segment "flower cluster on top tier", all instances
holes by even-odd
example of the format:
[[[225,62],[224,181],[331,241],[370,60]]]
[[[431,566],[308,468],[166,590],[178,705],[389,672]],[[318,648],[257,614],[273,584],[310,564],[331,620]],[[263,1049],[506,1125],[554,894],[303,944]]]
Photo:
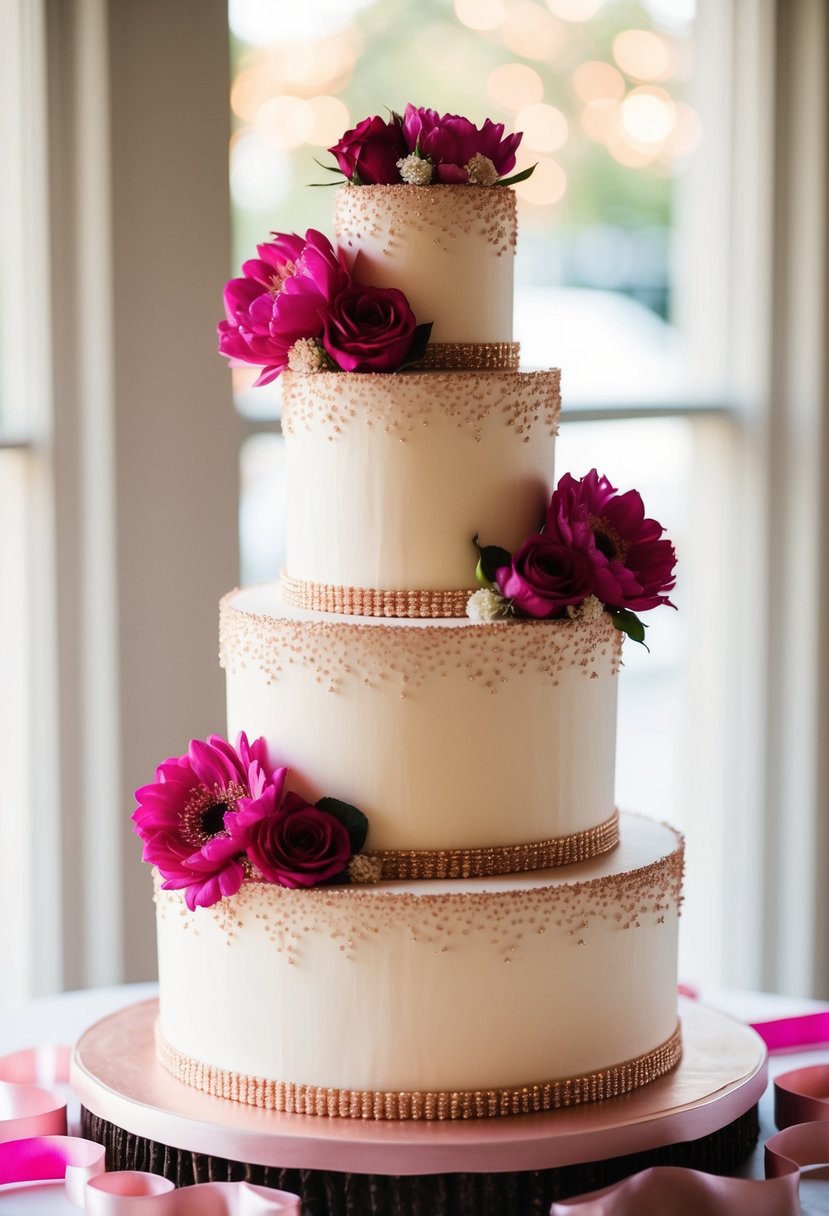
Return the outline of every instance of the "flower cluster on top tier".
[[[288,767],[271,768],[263,737],[250,744],[245,733],[239,734],[235,747],[220,737],[191,741],[186,755],[165,760],[156,768],[155,781],[136,790],[137,807],[132,816],[135,830],[144,843],[143,859],[158,868],[164,890],[183,890],[188,908],[205,907],[236,894],[246,877],[291,888],[315,886],[325,882],[376,881],[380,876],[374,857],[359,854],[367,836],[367,818],[355,808],[334,798],[322,798],[314,805],[285,789]]]
[[[219,350],[234,365],[251,364],[263,367],[255,385],[264,385],[275,379],[285,368],[304,373],[328,369],[355,372],[390,372],[423,357],[432,323],[418,324],[405,295],[400,290],[356,284],[342,255],[322,233],[309,228],[304,238],[294,234],[272,233],[274,240],[257,246],[258,257],[242,264],[243,277],[230,280],[223,291],[226,319],[218,324]]]
[[[508,185],[529,177],[532,168],[507,178],[516,163],[515,153],[522,137],[521,133],[504,136],[504,126],[487,119],[479,129],[469,118],[450,114],[440,115],[434,110],[408,104],[402,116],[393,111],[388,122],[377,116],[362,120],[329,149],[336,159],[338,168],[330,171],[340,173],[354,185],[399,184],[404,183],[413,185],[444,184]]]
[[[542,529],[530,537],[512,554],[497,546],[480,547],[477,536],[473,539],[479,554],[477,577],[483,588],[472,595],[466,613],[476,621],[516,616],[544,619],[593,615],[602,610],[609,612],[618,628],[642,643],[645,627],[635,614],[665,604],[673,607],[666,593],[675,588],[675,549],[658,522],[645,516],[643,501],[635,489],[622,494],[594,469],[579,481],[565,473],[553,493]]]

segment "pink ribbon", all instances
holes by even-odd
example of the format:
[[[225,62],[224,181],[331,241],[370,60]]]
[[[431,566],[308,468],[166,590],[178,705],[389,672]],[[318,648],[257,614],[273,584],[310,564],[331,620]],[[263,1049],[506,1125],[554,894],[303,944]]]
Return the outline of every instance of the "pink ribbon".
[[[301,1211],[299,1196],[242,1182],[201,1184],[179,1189],[156,1174],[128,1171],[105,1173],[103,1146],[66,1134],[66,1103],[52,1090],[68,1082],[69,1048],[40,1048],[0,1057],[0,1199],[6,1189],[52,1180],[63,1183],[70,1201],[91,1216],[274,1216]],[[652,1167],[599,1192],[554,1203],[549,1216],[663,1216],[667,1210],[674,1216],[798,1216],[798,1189],[801,1168],[829,1163],[829,1064],[795,1069],[775,1079],[775,1120],[780,1130],[765,1144],[765,1181],[723,1178],[680,1167]],[[829,1011],[753,1024],[772,1052],[829,1043]]]
[[[720,1177],[681,1167],[652,1167],[603,1190],[552,1204],[550,1216],[663,1216],[735,1216],[748,1212],[753,1216],[800,1216],[799,1185],[801,1168],[829,1163],[829,1065],[815,1065],[790,1071],[775,1079],[775,1122],[780,1129],[765,1145],[765,1181]],[[771,1052],[818,1046],[829,1042],[829,1011],[753,1023],[753,1028],[763,1039]]]
[[[7,1190],[52,1181],[64,1184],[68,1200],[90,1216],[274,1216],[301,1211],[298,1195],[241,1182],[212,1182],[176,1189],[173,1183],[157,1175],[135,1171],[105,1172],[105,1149],[99,1144],[67,1134],[66,1102],[52,1089],[68,1083],[70,1050],[66,1048],[44,1048],[17,1052],[0,1058],[0,1201]]]

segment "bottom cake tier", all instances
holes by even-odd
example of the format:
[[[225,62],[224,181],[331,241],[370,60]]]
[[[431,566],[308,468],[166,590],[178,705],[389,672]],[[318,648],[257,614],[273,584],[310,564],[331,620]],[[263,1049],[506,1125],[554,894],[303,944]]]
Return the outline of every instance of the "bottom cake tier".
[[[684,846],[672,828],[637,816],[622,816],[621,843],[614,851],[588,863],[501,878],[292,889],[252,882],[219,905],[189,913],[179,892],[157,892],[160,1000],[156,1047],[161,1062],[179,1079],[203,1091],[270,1109],[320,1115],[383,1119],[452,1119],[526,1113],[616,1096],[652,1081],[674,1066],[682,1054],[677,1016],[676,953]]]

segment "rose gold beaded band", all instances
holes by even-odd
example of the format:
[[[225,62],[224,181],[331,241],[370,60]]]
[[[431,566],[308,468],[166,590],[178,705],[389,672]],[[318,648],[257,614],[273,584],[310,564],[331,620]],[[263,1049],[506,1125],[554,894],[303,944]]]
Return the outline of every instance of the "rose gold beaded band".
[[[378,859],[382,866],[382,880],[450,879],[491,877],[563,866],[589,860],[613,849],[619,842],[618,811],[597,827],[541,841],[514,845],[436,850],[365,850],[364,856]]]
[[[410,365],[412,369],[423,370],[459,370],[468,371],[491,370],[517,370],[519,366],[520,346],[519,342],[473,343],[449,342],[448,343],[430,342],[422,359]]]
[[[682,1052],[680,1024],[665,1043],[637,1057],[585,1075],[494,1089],[450,1091],[369,1091],[322,1087],[252,1077],[197,1061],[174,1048],[163,1037],[156,1024],[156,1054],[161,1064],[181,1082],[208,1094],[273,1111],[321,1116],[370,1120],[417,1120],[430,1121],[465,1120],[537,1113],[622,1096],[661,1077],[678,1065]]]
[[[474,588],[450,590],[390,590],[350,587],[295,579],[283,572],[281,578],[282,598],[287,605],[301,609],[353,616],[417,618],[462,618],[466,616],[466,606]]]

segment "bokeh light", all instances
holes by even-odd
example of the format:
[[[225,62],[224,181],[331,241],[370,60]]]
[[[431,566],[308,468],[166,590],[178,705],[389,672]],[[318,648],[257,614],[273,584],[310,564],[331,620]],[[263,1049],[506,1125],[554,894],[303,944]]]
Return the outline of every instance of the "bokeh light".
[[[631,90],[621,105],[621,120],[625,131],[630,139],[641,145],[661,145],[670,134],[674,126],[676,105],[666,90],[645,86]]]
[[[613,42],[613,56],[620,68],[630,77],[641,80],[661,81],[669,78],[675,73],[677,64],[673,50],[666,40],[656,33],[647,30],[631,29],[618,33]]]
[[[301,42],[289,47],[273,48],[269,55],[269,65],[274,77],[278,79],[285,90],[303,96],[310,96],[321,93],[337,93],[349,83],[354,71],[359,48],[345,34],[315,42]]]
[[[532,0],[517,0],[509,9],[500,34],[505,46],[514,53],[529,59],[548,61],[563,42],[565,35],[564,29],[548,10]]]
[[[557,203],[564,195],[567,185],[566,173],[560,164],[550,157],[542,156],[538,160],[535,170],[529,178],[517,184],[515,190],[520,199],[528,203],[539,206],[548,206]]]
[[[523,132],[523,144],[528,148],[543,152],[557,151],[567,141],[569,126],[566,118],[560,110],[546,103],[536,103],[522,108],[516,115],[515,129]]]
[[[618,163],[631,168],[642,168],[652,165],[659,152],[659,145],[648,147],[633,140],[625,128],[622,118],[621,106],[609,121],[605,139],[609,153]]]
[[[288,195],[293,186],[293,171],[291,158],[280,151],[258,133],[252,132],[239,135],[231,141],[230,168],[230,184],[233,201],[238,207],[253,211],[270,210]]]
[[[455,0],[455,12],[459,21],[468,28],[479,31],[496,29],[504,22],[507,16],[507,8],[503,0]]]
[[[296,3],[285,0],[281,3],[265,3],[261,0],[229,0],[228,15],[230,28],[237,38],[250,44],[264,46],[290,43],[305,40],[314,41],[348,27],[359,11],[374,4],[374,0],[306,0]]]
[[[263,67],[247,68],[240,72],[234,81],[231,91],[231,108],[236,117],[245,122],[252,123],[261,107],[274,92],[274,81]]]
[[[308,140],[312,126],[312,114],[306,101],[288,94],[282,94],[271,98],[261,107],[256,117],[256,130],[272,147],[285,150],[299,147]]]
[[[486,87],[487,95],[492,102],[508,110],[517,111],[526,106],[540,102],[543,98],[544,89],[541,77],[534,69],[526,65],[515,63],[507,63],[493,69],[489,74]]]
[[[348,109],[338,97],[322,95],[311,99],[307,102],[310,113],[310,128],[307,138],[307,143],[318,147],[327,148],[337,142],[346,130],[352,126]]]
[[[594,17],[603,0],[547,0],[548,7],[554,15],[570,22],[585,22]]]
[[[617,118],[620,108],[620,103],[614,99],[604,98],[596,98],[586,104],[582,111],[581,118],[582,128],[589,137],[598,142],[607,143],[611,123]]]
[[[674,126],[663,147],[663,151],[671,157],[680,158],[690,155],[698,146],[702,138],[702,123],[696,111],[689,105],[685,103],[676,103]]]
[[[626,91],[625,81],[619,70],[607,62],[593,60],[582,63],[573,73],[572,78],[573,88],[578,98],[586,103],[598,98],[622,99]]]

